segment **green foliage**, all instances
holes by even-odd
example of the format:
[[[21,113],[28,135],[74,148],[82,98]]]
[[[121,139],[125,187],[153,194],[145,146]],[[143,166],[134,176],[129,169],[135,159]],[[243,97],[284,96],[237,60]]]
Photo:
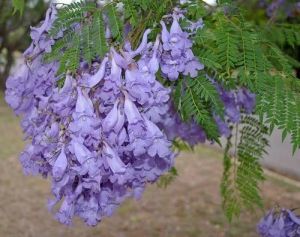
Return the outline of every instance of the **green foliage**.
[[[93,48],[95,55],[97,55],[102,58],[108,52],[108,48],[106,43],[105,32],[104,24],[103,19],[100,13],[96,13],[94,16],[94,23],[92,26],[92,39],[97,39],[97,41],[93,42],[94,47]]]
[[[233,165],[232,162],[232,158],[230,155],[230,148],[232,147],[231,138],[231,137],[227,140],[227,144],[224,152],[223,165],[224,168],[222,181],[220,186],[222,198],[223,198],[222,203],[223,209],[225,212],[226,217],[231,221],[232,220],[234,216],[236,216],[240,214],[240,207],[236,205],[234,197],[232,193],[229,193],[233,190],[232,186],[235,188],[234,182],[235,178],[232,173],[232,169]]]
[[[280,23],[273,23],[275,24],[264,26],[266,27],[262,28],[263,32],[268,39],[273,42],[281,46],[285,46],[287,45],[292,47],[299,46],[300,44],[300,24],[294,24],[284,23],[278,24]]]
[[[246,87],[259,96],[257,114],[262,118],[262,122],[270,124],[271,130],[276,126],[283,131],[283,138],[288,134],[297,134],[297,126],[300,118],[295,108],[300,107],[299,100],[299,90],[295,92],[295,88],[299,87],[299,82],[295,75],[293,65],[297,64],[296,60],[293,60],[284,53],[272,39],[272,37],[268,38],[263,30],[244,20],[242,13],[235,13],[235,15],[227,16],[220,12],[216,12],[207,19],[207,27],[198,31],[194,39],[196,43],[195,48],[201,48],[201,50],[194,50],[199,58],[206,66],[208,73],[214,73],[218,75],[217,79],[222,84],[231,88],[237,88],[241,86]],[[289,26],[285,25],[285,30],[291,32],[285,36],[284,42],[291,45],[299,44],[300,41],[297,41],[298,33],[291,31],[298,26]],[[294,135],[292,140],[294,153],[299,147],[299,140],[297,135]],[[271,88],[274,93],[269,93]]]
[[[62,9],[58,10],[57,18],[54,23],[50,31],[50,36],[54,36],[53,37],[57,36],[60,31],[69,30],[73,27],[71,26],[76,23],[81,23],[85,22],[86,19],[88,19],[89,15],[88,13],[92,13],[97,11],[96,5],[92,3],[82,0],[79,2],[75,2],[68,5],[65,5]]]
[[[73,3],[59,10],[57,18],[50,32],[50,36],[55,37],[62,31],[64,32],[64,36],[56,41],[51,52],[45,56],[46,61],[51,61],[56,60],[60,62],[60,67],[58,71],[58,75],[62,75],[66,73],[75,73],[81,59],[86,61],[91,64],[93,60],[99,57],[103,57],[108,51],[105,35],[105,30],[104,15],[106,15],[110,26],[113,38],[116,42],[122,40],[122,24],[119,17],[116,12],[114,3],[107,4],[101,8],[97,8],[95,4],[83,1],[79,2]],[[80,27],[74,27],[76,23]]]
[[[281,49],[281,51],[284,51],[286,55],[285,54],[286,59],[290,62],[288,63],[295,68],[300,68],[299,56],[300,56],[298,48],[300,47],[300,24],[298,23],[290,24],[292,23],[272,23],[274,24],[269,24],[266,26],[264,25],[259,27],[259,29],[262,33],[263,37],[266,38]]]
[[[277,76],[270,76],[264,81],[260,83],[258,98],[258,103],[257,110],[259,114],[264,115],[265,120],[270,126],[272,131],[274,127],[277,127],[283,131],[282,136],[283,141],[286,137],[288,133],[292,135],[293,152],[296,152],[296,150],[300,149],[300,126],[299,128],[300,114],[299,112],[300,108],[300,97],[298,93],[291,91],[290,86],[285,84],[285,83],[278,74]]]
[[[167,174],[164,175],[160,177],[158,181],[157,182],[157,186],[160,188],[166,188],[175,180],[178,175],[177,169],[174,167],[172,167]]]
[[[13,14],[16,14],[17,12],[21,13],[19,14],[22,15],[24,10],[25,5],[25,1],[23,0],[12,0],[12,4],[14,9]]]
[[[223,4],[221,5],[230,4],[232,3],[232,0],[218,0],[218,2],[217,0],[218,4]]]
[[[79,61],[78,59],[80,56],[80,38],[78,35],[74,34],[71,43],[72,41],[72,45],[67,48],[66,49],[61,57],[60,61],[60,65],[59,72],[63,72],[64,71],[64,67],[62,67],[62,65],[66,66],[70,72],[75,72],[77,69],[79,65]]]
[[[123,28],[125,22],[130,22],[132,27],[131,34],[126,37],[129,37],[134,47],[138,44],[145,29],[150,27],[159,30],[159,22],[163,16],[175,6],[175,0],[162,1],[158,0],[149,1],[139,0],[127,1],[129,0],[119,1],[113,1],[99,8],[93,3],[84,0],[70,4],[59,10],[58,17],[54,23],[49,35],[53,37],[58,36],[60,32],[64,32],[63,38],[56,41],[52,51],[45,57],[47,61],[51,61],[56,60],[60,62],[60,68],[58,72],[59,76],[66,73],[75,73],[75,60],[78,64],[81,58],[90,63],[98,56],[102,57],[108,52],[107,42],[105,36],[105,27],[103,15],[110,28],[113,40],[110,44],[118,46],[123,42],[124,33]],[[117,11],[116,4],[121,1],[125,4],[124,9],[124,22],[122,14]],[[61,59],[61,52],[67,52],[71,59]],[[80,43],[78,44],[77,38],[69,37],[75,35],[79,35]],[[76,51],[73,47],[79,47]],[[77,53],[72,55],[72,52]]]
[[[299,126],[300,116],[299,112],[300,108],[299,80],[296,79],[294,66],[299,66],[299,62],[286,54],[282,50],[285,46],[294,47],[299,46],[299,25],[273,25],[266,27],[256,26],[244,19],[242,14],[235,10],[232,15],[225,15],[222,11],[210,12],[205,19],[206,26],[194,36],[195,46],[193,50],[200,60],[206,67],[206,73],[213,75],[217,75],[216,80],[229,89],[235,89],[243,86],[248,88],[257,95],[257,107],[255,114],[259,117],[260,121],[252,117],[244,118],[238,131],[239,136],[233,145],[229,139],[224,158],[224,173],[221,188],[225,213],[229,220],[238,215],[243,208],[253,209],[256,205],[261,206],[262,202],[260,197],[258,183],[263,180],[263,174],[259,160],[265,152],[267,130],[261,124],[268,124],[271,131],[276,127],[282,130],[283,141],[289,133],[292,138],[293,152],[300,148],[300,131]],[[231,153],[232,146],[235,151]]]
[[[156,33],[160,32],[160,22],[163,16],[171,12],[178,2],[177,0],[163,0],[165,1],[157,0],[153,0],[149,1],[145,0],[121,0],[125,5],[124,12],[125,20],[131,23],[132,30],[128,37],[134,47],[138,44],[146,28],[151,28],[153,33],[152,36],[156,36],[155,32]]]
[[[122,1],[125,5],[125,16],[132,24],[133,28],[140,26],[146,25],[146,27],[155,26],[153,25],[159,24],[160,21],[162,17],[163,16],[171,12],[173,8],[177,4],[177,0],[164,0],[166,1],[156,0],[149,1],[141,0],[124,0]]]
[[[231,137],[228,141],[224,157],[224,168],[223,179],[221,185],[221,191],[223,199],[223,207],[227,218],[231,221],[233,217],[238,216],[243,208],[254,210],[256,206],[261,207],[263,206],[262,200],[260,194],[259,183],[264,180],[263,171],[259,162],[259,160],[266,152],[265,148],[268,144],[266,137],[268,134],[268,129],[265,127],[254,117],[247,116],[242,119],[241,124],[236,126],[235,144],[231,144]],[[234,151],[230,151],[233,146]]]
[[[201,1],[193,1],[195,2],[188,3],[187,10],[188,8],[187,16],[192,19],[196,19],[197,20],[205,16],[207,12],[206,7],[207,9],[207,4],[205,2]]]
[[[218,57],[216,61],[221,65],[223,69],[225,69],[226,74],[225,75],[230,77],[232,72],[232,68],[234,68],[237,63],[238,58],[237,55],[239,54],[238,47],[239,39],[235,29],[233,27],[220,27],[220,29],[219,30],[215,32],[216,42],[216,53]],[[221,25],[225,25],[224,18],[220,17],[218,20],[218,24],[221,26]]]
[[[123,1],[124,5],[124,14],[125,18],[129,20],[129,22],[133,27],[137,26],[139,19],[138,14],[134,5],[131,4],[132,1],[130,0],[125,0]]]
[[[106,8],[106,15],[107,15],[110,28],[113,39],[114,38],[120,41],[122,40],[122,34],[123,36],[122,28],[122,24],[120,20],[120,18],[117,13],[115,6],[111,5],[108,5]]]
[[[203,75],[201,75],[196,78],[187,77],[177,84],[177,87],[175,91],[175,101],[177,109],[180,113],[184,121],[188,121],[193,120],[201,126],[205,131],[209,139],[213,140],[218,141],[219,134],[217,126],[213,118],[213,111],[215,111],[223,117],[223,105],[216,90],[215,86]]]

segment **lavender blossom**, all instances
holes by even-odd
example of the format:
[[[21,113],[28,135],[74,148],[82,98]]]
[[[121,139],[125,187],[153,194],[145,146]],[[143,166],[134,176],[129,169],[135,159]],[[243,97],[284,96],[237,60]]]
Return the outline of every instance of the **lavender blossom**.
[[[253,111],[255,107],[256,101],[256,95],[252,93],[248,90],[244,88],[241,88],[237,93],[237,102],[240,107],[244,109],[246,113],[251,114]]]
[[[262,218],[258,224],[257,229],[257,231],[261,237],[295,237],[299,236],[300,232],[300,217],[296,215],[296,213],[295,212],[288,209],[283,209],[277,210],[279,211],[272,209],[274,210],[269,211],[266,216]]]
[[[64,148],[61,151],[61,152],[57,158],[53,166],[53,171],[52,169],[53,177],[54,179],[58,179],[58,180],[62,178],[66,170],[68,165],[68,161],[65,153]]]
[[[53,198],[48,202],[49,210],[58,210],[55,215],[56,219],[65,225],[70,225],[74,216],[78,216],[88,225],[94,226],[104,218],[111,215],[128,197],[140,198],[148,183],[153,183],[173,166],[176,155],[172,150],[172,140],[180,138],[194,145],[207,139],[202,128],[193,121],[183,123],[173,107],[171,99],[171,88],[165,87],[157,78],[157,73],[163,72],[163,76],[176,81],[180,75],[195,77],[204,67],[195,57],[192,51],[192,42],[189,38],[190,33],[183,31],[178,22],[178,18],[183,17],[184,12],[179,11],[173,14],[173,22],[169,33],[164,22],[162,36],[158,35],[155,42],[148,42],[149,30],[145,31],[140,45],[134,51],[128,41],[119,53],[114,48],[99,62],[95,62],[90,65],[83,61],[79,65],[75,75],[67,74],[62,88],[58,88],[57,81],[63,79],[55,77],[59,66],[57,62],[47,63],[43,61],[44,54],[51,51],[51,47],[64,32],[60,32],[54,39],[49,36],[49,31],[56,17],[56,11],[53,6],[47,11],[45,21],[38,27],[31,28],[32,45],[24,52],[24,63],[18,72],[7,79],[6,101],[17,114],[22,118],[21,125],[25,136],[30,142],[20,156],[20,161],[26,174],[48,176],[52,183],[51,190]],[[246,110],[252,107],[244,102],[251,94],[241,93],[240,102]]]
[[[199,71],[204,69],[204,65],[200,63],[191,50],[192,46],[192,42],[189,38],[189,34],[183,31],[179,24],[176,16],[173,16],[173,22],[169,32],[165,23],[161,20],[162,32],[162,36],[161,36],[163,44],[162,47],[163,51],[161,59],[161,67],[162,71],[169,79],[173,81],[178,79],[180,74],[192,77],[192,78],[197,77]]]

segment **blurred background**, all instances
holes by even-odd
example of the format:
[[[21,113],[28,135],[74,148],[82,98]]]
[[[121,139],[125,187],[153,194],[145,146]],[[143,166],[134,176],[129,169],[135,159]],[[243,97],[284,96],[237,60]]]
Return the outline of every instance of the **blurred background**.
[[[222,151],[217,148],[204,145],[198,147],[194,153],[183,153],[177,160],[177,165],[179,176],[166,189],[151,185],[140,202],[129,200],[121,207],[113,217],[105,220],[95,228],[86,227],[76,220],[73,227],[66,227],[59,224],[54,220],[52,214],[47,211],[46,201],[50,194],[50,182],[38,177],[24,177],[22,170],[18,161],[18,156],[24,145],[18,120],[4,102],[5,79],[14,71],[21,54],[30,44],[29,27],[38,24],[43,18],[49,2],[42,0],[27,0],[23,16],[16,15],[12,16],[11,0],[0,0],[0,163],[0,237],[51,237],[55,236],[74,237],[80,236],[91,237],[95,236],[112,237],[158,236],[187,237],[220,237],[224,236],[249,237],[256,236],[255,227],[263,212],[251,213],[244,213],[241,218],[229,225],[222,212],[219,188],[222,172]],[[275,131],[270,143],[269,154],[262,161],[265,167],[275,172],[267,172],[267,180],[261,187],[267,209],[277,204],[291,208],[300,207],[300,151],[292,157],[291,146],[288,139],[282,145],[280,132]],[[271,1],[240,1],[243,6],[251,10],[247,17],[257,24],[267,24],[271,21],[288,22],[299,22],[300,2],[296,1],[289,1],[294,4],[283,5],[272,11],[269,8]],[[286,51],[292,58],[299,59],[299,48],[284,45]],[[295,73],[299,73],[300,66],[295,63]],[[61,0],[57,2],[72,2]]]

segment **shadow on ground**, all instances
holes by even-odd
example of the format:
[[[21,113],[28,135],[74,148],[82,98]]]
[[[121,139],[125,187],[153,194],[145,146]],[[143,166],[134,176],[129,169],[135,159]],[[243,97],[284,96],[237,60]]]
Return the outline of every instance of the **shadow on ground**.
[[[46,208],[46,201],[50,194],[50,185],[48,181],[35,177],[24,177],[16,154],[22,149],[21,133],[18,127],[18,122],[0,98],[0,226],[0,237],[93,237],[97,236],[106,237],[202,237],[220,237],[224,236],[241,237],[251,237],[258,236],[255,232],[256,224],[263,212],[259,210],[255,213],[245,213],[231,225],[226,222],[221,209],[221,202],[219,192],[219,185],[222,173],[222,155],[219,151],[204,147],[199,147],[195,153],[184,153],[177,160],[177,166],[180,176],[166,189],[160,189],[150,184],[141,201],[128,200],[111,218],[105,219],[101,224],[94,228],[85,227],[80,221],[75,220],[73,227],[65,227],[56,222]],[[273,205],[278,204],[288,207],[300,207],[300,194],[299,189],[278,179],[270,178],[262,186],[263,194],[267,209]]]

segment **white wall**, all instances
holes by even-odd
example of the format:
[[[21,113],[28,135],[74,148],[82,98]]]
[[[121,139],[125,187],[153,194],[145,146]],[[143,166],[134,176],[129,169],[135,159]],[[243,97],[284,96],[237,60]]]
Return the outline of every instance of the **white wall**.
[[[289,137],[284,141],[286,142],[282,143],[281,138],[281,132],[277,130],[275,130],[270,140],[270,146],[268,150],[269,154],[262,160],[263,165],[266,167],[288,176],[294,177],[300,180],[300,151],[296,152],[294,156],[292,156],[292,146],[290,142],[290,138]]]

